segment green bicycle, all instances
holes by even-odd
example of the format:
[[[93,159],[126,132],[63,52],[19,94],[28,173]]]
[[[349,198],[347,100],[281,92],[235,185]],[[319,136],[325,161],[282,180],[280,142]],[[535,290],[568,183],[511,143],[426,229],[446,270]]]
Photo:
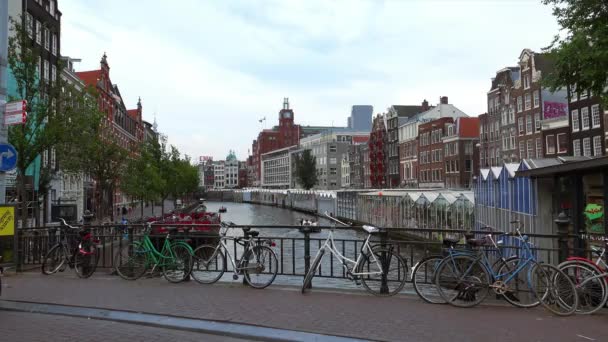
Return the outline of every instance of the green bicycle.
[[[189,244],[184,241],[172,241],[171,234],[177,231],[177,228],[170,228],[160,252],[156,249],[152,241],[149,236],[153,222],[149,222],[144,232],[143,239],[129,244],[123,247],[116,256],[115,263],[117,272],[120,277],[127,280],[135,280],[139,278],[150,268],[152,272],[158,267],[162,270],[162,274],[169,282],[176,283],[183,281],[189,277],[192,267],[192,259],[193,251]]]

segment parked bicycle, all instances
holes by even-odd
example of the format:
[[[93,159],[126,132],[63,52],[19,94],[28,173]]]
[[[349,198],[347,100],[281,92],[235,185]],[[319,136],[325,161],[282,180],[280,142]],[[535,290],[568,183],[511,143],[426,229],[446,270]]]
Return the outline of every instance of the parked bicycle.
[[[259,233],[248,228],[242,228],[245,237],[239,237],[227,236],[227,232],[231,229],[232,224],[223,222],[220,231],[220,240],[217,245],[201,245],[194,250],[194,259],[192,273],[192,277],[198,282],[204,284],[211,284],[217,282],[227,270],[226,258],[227,256],[234,272],[233,277],[234,281],[238,279],[238,275],[243,274],[247,283],[253,287],[258,289],[262,289],[270,285],[276,277],[278,270],[278,259],[271,247],[275,245],[271,239],[258,239]],[[244,248],[240,259],[235,259],[230,252],[227,242],[231,240]]]
[[[333,227],[329,232],[326,240],[317,253],[309,269],[304,278],[302,289],[302,293],[305,293],[310,287],[312,279],[315,275],[320,266],[322,258],[326,252],[331,253],[342,265],[348,278],[354,281],[358,286],[361,282],[365,289],[372,294],[379,296],[389,296],[394,295],[402,290],[407,280],[407,271],[406,262],[394,251],[394,247],[390,244],[378,245],[374,245],[370,244],[370,238],[374,235],[382,232],[380,229],[374,226],[364,225],[363,228],[368,234],[362,246],[359,254],[356,260],[351,259],[341,254],[335,244],[333,236]],[[349,225],[325,213],[328,218],[333,221],[346,226]]]
[[[608,248],[608,241],[604,241],[604,247],[592,245],[591,250],[592,256],[598,257],[595,260],[581,257],[570,256],[567,260],[559,264],[558,268],[569,276],[575,284],[577,290],[579,302],[578,307],[576,312],[580,314],[591,314],[596,312],[604,307],[608,300],[608,265],[604,259]]]
[[[187,242],[182,240],[175,240],[172,235],[177,232],[177,228],[169,228],[160,251],[155,247],[150,237],[153,222],[148,222],[141,240],[132,242],[123,247],[115,257],[116,270],[119,276],[127,280],[135,280],[143,276],[146,271],[154,272],[158,268],[160,268],[164,277],[170,282],[177,283],[186,280],[189,276],[191,271],[193,250]]]
[[[518,227],[515,232],[507,235],[513,236],[522,243],[522,253],[509,264],[506,263],[496,271],[485,253],[481,250],[477,250],[474,254],[455,251],[449,254],[437,267],[436,282],[438,292],[445,301],[455,306],[462,307],[470,307],[480,304],[487,296],[491,288],[497,295],[503,295],[511,304],[522,307],[529,307],[541,304],[551,311],[559,315],[569,315],[575,312],[578,301],[573,283],[566,275],[554,266],[538,263],[531,249],[531,245],[527,236],[521,234]],[[480,247],[488,243],[486,239],[468,239],[467,243],[473,246]],[[527,279],[527,289],[519,284],[518,279]]]
[[[84,226],[79,228],[69,225],[63,218],[59,218],[61,225],[59,242],[54,245],[47,253],[44,258],[41,269],[43,274],[48,275],[58,272],[63,272],[67,266],[74,269],[77,275],[82,278],[88,278],[95,272],[99,257],[97,245],[99,240],[93,238],[90,228]],[[70,241],[75,239],[75,243]]]

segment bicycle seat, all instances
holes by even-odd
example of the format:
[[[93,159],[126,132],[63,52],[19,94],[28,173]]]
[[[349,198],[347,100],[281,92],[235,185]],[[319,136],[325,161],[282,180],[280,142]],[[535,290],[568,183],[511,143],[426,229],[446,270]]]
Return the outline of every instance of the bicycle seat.
[[[373,234],[381,232],[379,231],[381,230],[376,227],[367,225],[363,225],[363,229],[366,231],[370,234]]]
[[[165,228],[166,230],[169,234],[173,234],[177,232],[178,231],[178,227],[167,227]]]
[[[259,235],[259,231],[254,231],[252,230],[247,233],[247,234],[252,237],[257,237]]]
[[[444,245],[448,247],[453,247],[459,243],[457,242],[461,241],[457,238],[444,237],[442,242],[443,242]]]
[[[468,239],[466,240],[467,244],[474,247],[478,247],[488,245],[490,245],[486,239],[484,238],[480,239]]]

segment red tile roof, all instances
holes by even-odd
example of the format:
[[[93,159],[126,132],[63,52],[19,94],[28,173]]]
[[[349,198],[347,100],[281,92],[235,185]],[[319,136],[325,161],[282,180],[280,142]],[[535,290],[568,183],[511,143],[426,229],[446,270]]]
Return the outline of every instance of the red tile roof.
[[[464,138],[472,138],[479,137],[480,132],[479,117],[461,117],[457,119],[458,133],[459,137]]]
[[[367,143],[369,140],[369,136],[353,136],[353,142],[354,144],[363,143]]]
[[[101,78],[102,70],[94,70],[90,71],[76,72],[76,75],[88,86],[95,86],[97,85],[97,81]]]
[[[132,110],[127,110],[127,114],[131,117],[135,119],[138,119],[138,109],[130,109]]]

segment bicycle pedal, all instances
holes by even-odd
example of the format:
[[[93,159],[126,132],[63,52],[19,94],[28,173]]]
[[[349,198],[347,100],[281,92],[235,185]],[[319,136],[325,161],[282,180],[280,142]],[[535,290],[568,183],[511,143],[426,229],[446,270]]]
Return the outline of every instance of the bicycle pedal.
[[[235,281],[239,279],[239,276],[237,274],[233,274],[233,280],[235,280]]]

